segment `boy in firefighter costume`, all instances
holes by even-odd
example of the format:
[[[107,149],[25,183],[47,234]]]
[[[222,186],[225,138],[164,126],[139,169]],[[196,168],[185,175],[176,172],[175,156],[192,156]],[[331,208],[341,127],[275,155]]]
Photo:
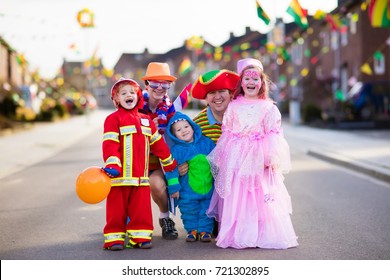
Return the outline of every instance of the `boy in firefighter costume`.
[[[172,140],[171,152],[180,165],[181,163],[188,162],[189,168],[187,173],[179,177],[180,185],[175,184],[173,185],[168,184],[168,191],[172,198],[177,198],[182,220],[187,234],[186,241],[191,242],[199,240],[202,242],[210,242],[214,220],[206,215],[206,211],[209,206],[213,191],[213,179],[206,156],[212,151],[215,146],[214,142],[209,138],[203,135],[200,127],[186,115],[180,112],[176,112],[174,116],[169,120],[167,133]]]
[[[150,150],[159,158],[168,180],[173,184],[178,183],[177,177],[173,178],[174,173],[168,171],[174,170],[177,164],[172,157],[168,147],[156,128],[150,117],[137,111],[143,107],[142,92],[138,83],[134,80],[121,78],[112,86],[111,93],[112,99],[117,109],[107,117],[104,123],[104,133],[102,146],[105,165],[103,169],[111,178],[111,189],[106,202],[106,224],[104,228],[104,248],[112,250],[123,250],[126,233],[128,234],[129,240],[127,247],[132,248],[152,248],[151,242],[153,227],[148,169]],[[131,218],[127,224],[127,217]]]

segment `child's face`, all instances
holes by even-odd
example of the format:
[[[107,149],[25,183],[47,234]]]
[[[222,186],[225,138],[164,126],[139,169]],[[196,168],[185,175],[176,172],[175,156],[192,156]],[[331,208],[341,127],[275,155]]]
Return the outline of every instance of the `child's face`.
[[[260,72],[255,68],[250,68],[246,70],[245,70],[243,74],[241,85],[244,92],[244,96],[248,98],[258,99],[259,95],[259,91],[261,87],[262,81],[260,74]]]
[[[179,120],[173,124],[171,128],[172,134],[178,138],[179,139],[186,142],[192,142],[194,141],[193,137],[194,133],[192,126],[190,125],[188,121],[184,120]]]
[[[130,110],[134,108],[137,104],[138,101],[137,90],[134,86],[127,84],[123,84],[125,85],[120,85],[119,88],[118,92],[116,95],[116,102],[120,104],[124,109]]]

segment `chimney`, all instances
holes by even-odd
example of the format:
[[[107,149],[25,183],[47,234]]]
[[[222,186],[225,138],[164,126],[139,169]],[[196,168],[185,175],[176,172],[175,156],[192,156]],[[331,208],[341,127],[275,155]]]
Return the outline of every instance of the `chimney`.
[[[250,33],[251,33],[251,29],[248,25],[245,29],[245,33],[246,35]]]

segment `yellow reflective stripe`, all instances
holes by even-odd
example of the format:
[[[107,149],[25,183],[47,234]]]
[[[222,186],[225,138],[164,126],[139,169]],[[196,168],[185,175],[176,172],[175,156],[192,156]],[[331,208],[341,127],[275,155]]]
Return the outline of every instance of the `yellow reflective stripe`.
[[[150,127],[147,127],[141,126],[142,133],[145,135],[150,136],[148,137],[152,136],[152,132]]]
[[[129,186],[148,186],[150,185],[149,178],[147,177],[143,177],[139,178],[135,177],[129,178],[122,177],[120,178],[115,178],[111,179],[111,185],[114,186],[120,186],[124,185]]]
[[[124,136],[123,155],[124,155],[123,159],[124,163],[124,177],[132,177],[132,170],[131,168],[133,164],[133,135],[131,134]]]
[[[150,155],[150,145],[149,145],[147,140],[149,139],[144,139],[146,140],[145,143],[146,147],[145,145],[145,155],[144,153],[145,163],[144,174],[142,174],[146,177],[149,176],[149,171],[150,157],[152,157],[152,155]]]
[[[115,233],[110,233],[104,234],[105,242],[106,243],[116,241],[124,241],[126,233],[124,232],[117,232]]]
[[[130,239],[129,240],[129,244],[132,246],[136,245],[137,244],[139,243],[135,242]]]
[[[122,167],[121,162],[119,158],[114,156],[111,156],[106,160],[105,165],[113,164],[117,164],[118,166]]]
[[[119,142],[119,133],[113,132],[106,132],[105,134],[104,132],[103,138],[103,142],[107,140],[111,140],[117,142]]]
[[[148,186],[150,185],[149,178],[147,177],[141,177],[140,180],[140,185],[143,186]]]
[[[121,135],[125,135],[134,133],[138,132],[136,130],[136,127],[133,125],[129,126],[120,127],[120,133]]]
[[[168,158],[161,160],[162,165],[165,166],[171,165],[174,161],[174,159],[173,159],[171,154]]]
[[[153,135],[150,140],[150,145],[152,145],[157,141],[162,138],[161,137],[161,136],[158,132],[157,130]]]
[[[129,238],[138,238],[151,239],[153,231],[151,230],[127,230],[127,232],[129,236]]]

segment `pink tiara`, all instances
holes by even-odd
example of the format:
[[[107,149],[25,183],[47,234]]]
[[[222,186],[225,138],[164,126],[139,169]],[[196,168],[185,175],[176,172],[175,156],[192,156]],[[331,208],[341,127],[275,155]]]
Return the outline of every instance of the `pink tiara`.
[[[260,68],[263,72],[263,66],[261,62],[259,60],[251,58],[245,58],[247,59],[242,59],[237,62],[237,71],[239,75],[241,74],[242,70],[248,66],[256,66]]]

